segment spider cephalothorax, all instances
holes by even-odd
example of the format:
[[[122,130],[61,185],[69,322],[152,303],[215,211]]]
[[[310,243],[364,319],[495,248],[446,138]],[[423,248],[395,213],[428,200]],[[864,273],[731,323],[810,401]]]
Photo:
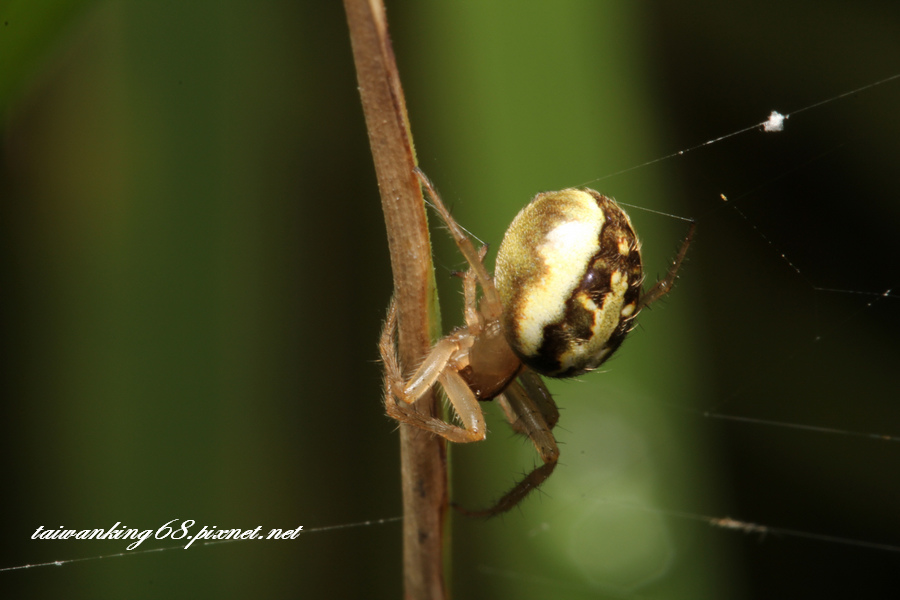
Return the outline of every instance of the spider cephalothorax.
[[[489,509],[468,514],[495,515],[512,508],[551,474],[560,455],[552,430],[559,418],[557,407],[539,375],[568,378],[596,368],[619,347],[641,309],[670,291],[693,234],[693,223],[665,279],[643,294],[640,245],[627,214],[610,198],[589,189],[572,189],[538,194],[513,220],[498,251],[495,279],[488,274],[483,264],[485,247],[479,252],[449,213],[429,180],[419,170],[415,171],[470,267],[464,276],[465,325],[438,341],[412,376],[405,377],[395,354],[396,308],[392,301],[379,345],[385,367],[385,405],[389,416],[458,442],[480,441],[487,433],[479,402],[497,398],[514,430],[529,436],[544,462]],[[463,426],[425,416],[404,407],[417,401],[436,383],[440,383]],[[477,296],[478,284],[483,291],[480,300]]]

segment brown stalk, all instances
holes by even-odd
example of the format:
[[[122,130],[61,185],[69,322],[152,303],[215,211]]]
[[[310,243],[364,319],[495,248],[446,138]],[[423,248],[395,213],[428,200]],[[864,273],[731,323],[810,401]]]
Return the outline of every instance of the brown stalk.
[[[344,0],[362,102],[375,166],[387,231],[399,318],[398,352],[403,365],[414,365],[421,361],[440,331],[427,222],[420,184],[414,173],[416,162],[404,97],[388,33],[382,0]],[[401,423],[401,471],[404,512],[404,575],[405,597],[412,600],[446,598],[443,572],[443,554],[448,505],[446,447],[443,439],[414,427]],[[412,406],[439,418],[441,410],[433,397],[421,399]]]

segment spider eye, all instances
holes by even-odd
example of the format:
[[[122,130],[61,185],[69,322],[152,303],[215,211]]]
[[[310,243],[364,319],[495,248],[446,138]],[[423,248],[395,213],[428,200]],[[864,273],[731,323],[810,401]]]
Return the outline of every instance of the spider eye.
[[[515,218],[506,233],[497,256],[495,283],[504,306],[503,324],[508,342],[522,361],[537,372],[554,377],[575,376],[597,367],[611,355],[624,339],[636,314],[641,291],[642,269],[639,243],[628,216],[612,199],[591,189],[539,193]]]

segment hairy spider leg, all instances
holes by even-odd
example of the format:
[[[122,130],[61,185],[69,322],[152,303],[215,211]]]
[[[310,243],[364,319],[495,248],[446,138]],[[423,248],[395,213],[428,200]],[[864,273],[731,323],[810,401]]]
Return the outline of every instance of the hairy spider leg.
[[[404,379],[396,351],[395,335],[397,324],[397,306],[392,298],[380,341],[379,348],[385,371],[384,385],[385,389],[385,407],[388,414],[396,420],[414,425],[458,443],[465,443],[483,440],[486,434],[486,424],[476,396],[456,370],[445,368],[459,348],[453,336],[445,337],[435,345],[407,383]],[[419,399],[437,382],[442,385],[464,427],[457,426],[419,412],[411,405]],[[397,399],[403,400],[404,405],[398,404]]]
[[[475,250],[474,246],[467,235],[452,217],[429,179],[420,169],[416,168],[415,173],[426,190],[433,205],[446,225],[458,247],[476,276],[482,287],[484,298],[483,307],[484,317],[488,319],[499,319],[502,313],[502,304],[496,289],[493,284],[493,279],[488,273],[479,257],[479,252]]]
[[[517,380],[512,382],[497,399],[514,431],[526,435],[533,443],[544,464],[537,466],[489,508],[481,510],[472,510],[464,508],[454,503],[454,507],[460,512],[471,517],[492,517],[506,512],[517,505],[528,495],[549,478],[558,463],[559,451],[556,441],[551,431],[559,417],[558,410],[549,393],[539,376],[526,368]]]
[[[684,259],[693,237],[697,223],[691,221],[689,230],[665,278],[659,281],[645,293],[641,295],[635,314],[643,308],[648,306],[672,290],[676,281],[678,272]]]

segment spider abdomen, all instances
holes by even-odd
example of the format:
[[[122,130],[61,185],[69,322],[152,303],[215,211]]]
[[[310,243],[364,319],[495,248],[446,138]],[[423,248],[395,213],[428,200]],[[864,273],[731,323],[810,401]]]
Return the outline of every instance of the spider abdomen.
[[[636,314],[641,292],[642,272],[640,245],[627,214],[612,199],[592,190],[568,189],[538,194],[513,220],[499,249],[494,280],[504,307],[503,325],[507,340],[518,357],[536,372],[555,377],[575,376],[597,367],[611,355],[624,339]]]

